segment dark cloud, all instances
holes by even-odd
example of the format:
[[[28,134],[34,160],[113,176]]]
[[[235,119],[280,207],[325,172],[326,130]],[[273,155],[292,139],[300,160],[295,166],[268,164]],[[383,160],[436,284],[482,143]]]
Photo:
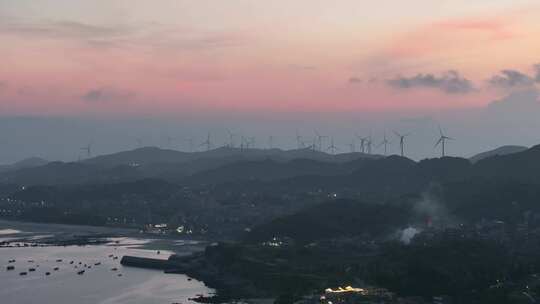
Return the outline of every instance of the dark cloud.
[[[92,89],[86,92],[81,98],[84,101],[90,103],[96,103],[113,101],[117,101],[128,100],[132,99],[135,95],[133,92],[127,91],[123,91],[108,87],[100,87],[102,88]]]
[[[462,94],[469,93],[475,90],[473,83],[469,80],[463,77],[456,71],[451,70],[439,76],[432,74],[418,74],[412,77],[396,77],[396,78],[387,80],[387,84],[394,88],[401,89],[428,88],[437,89],[449,94]]]
[[[363,82],[362,79],[361,79],[357,77],[352,77],[350,78],[349,78],[348,82],[351,84],[359,84]]]
[[[509,70],[504,70],[500,72],[500,74],[494,76],[489,79],[488,82],[490,86],[497,88],[507,89],[528,87],[534,85],[535,79],[521,72],[516,70],[512,70],[508,69]]]

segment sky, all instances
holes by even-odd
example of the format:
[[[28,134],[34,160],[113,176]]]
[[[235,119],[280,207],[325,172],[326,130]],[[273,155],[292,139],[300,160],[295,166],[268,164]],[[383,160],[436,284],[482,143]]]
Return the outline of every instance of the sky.
[[[51,159],[72,160],[80,152],[77,147],[93,141],[97,153],[107,153],[132,147],[135,139],[144,137],[147,145],[163,145],[163,137],[179,138],[171,148],[186,149],[185,138],[201,138],[211,131],[218,146],[227,138],[226,129],[249,136],[257,136],[262,148],[270,135],[281,138],[277,145],[289,148],[295,146],[295,133],[299,131],[307,140],[313,137],[314,130],[335,138],[345,152],[356,134],[392,137],[394,129],[410,134],[409,157],[419,159],[438,155],[433,146],[440,126],[457,140],[449,146],[449,154],[465,156],[504,144],[534,145],[540,142],[538,116],[540,109],[537,92],[540,79],[540,5],[537,0],[378,0],[281,0],[267,1],[245,0],[104,0],[82,1],[60,0],[0,0],[0,142],[5,148],[0,151],[0,164],[36,155]]]

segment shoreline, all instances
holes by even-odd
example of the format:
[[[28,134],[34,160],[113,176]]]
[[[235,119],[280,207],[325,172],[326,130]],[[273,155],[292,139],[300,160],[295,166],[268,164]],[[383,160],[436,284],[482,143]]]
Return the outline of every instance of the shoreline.
[[[47,228],[43,232],[45,233],[52,228],[63,231],[73,230],[77,227],[76,231],[82,232],[99,233],[107,232],[130,233],[138,233],[138,229],[134,228],[117,227],[103,226],[77,225],[68,224],[54,223],[31,222],[29,221],[24,221],[5,219],[0,219],[0,229],[11,229],[15,228],[24,232],[34,233],[30,230],[36,230],[36,227]]]
[[[132,255],[125,255],[120,258],[120,264],[127,267],[142,268],[160,270],[164,273],[179,274],[185,275],[194,280],[199,281],[216,291],[215,295],[206,297],[194,298],[193,301],[201,303],[223,303],[234,299],[249,298],[259,298],[260,292],[242,286],[249,282],[241,281],[237,278],[214,271],[212,266],[205,261],[205,251],[211,242],[207,240],[182,238],[175,238],[167,236],[143,234],[134,229],[129,229],[59,224],[50,224],[0,220],[0,229],[13,229],[21,232],[13,234],[6,234],[1,237],[12,239],[4,243],[12,247],[74,246],[111,245],[117,244],[110,238],[121,237],[151,240],[150,242],[136,245],[128,244],[122,244],[118,246],[134,246],[133,248],[156,251],[172,251],[171,255],[165,260]],[[33,238],[37,236],[43,236],[43,238]]]

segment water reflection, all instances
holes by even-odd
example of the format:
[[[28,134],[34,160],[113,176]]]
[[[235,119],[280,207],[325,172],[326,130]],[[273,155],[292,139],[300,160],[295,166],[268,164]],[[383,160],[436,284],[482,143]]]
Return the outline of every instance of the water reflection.
[[[81,304],[142,303],[149,304],[181,302],[188,303],[190,298],[195,297],[199,294],[208,295],[213,292],[202,283],[195,280],[189,280],[185,275],[168,274],[158,271],[131,268],[120,265],[120,260],[123,255],[131,255],[167,259],[174,250],[166,250],[179,245],[173,240],[158,240],[123,237],[112,239],[110,244],[88,246],[46,247],[22,247],[0,248],[0,283],[0,302],[4,304],[48,303],[70,304],[75,303]],[[13,230],[0,235],[15,237],[23,232]],[[14,266],[14,270],[6,270],[7,265]],[[19,272],[28,272],[22,277]],[[84,274],[77,274],[83,270]],[[32,267],[35,271],[29,272]],[[162,244],[164,249],[159,249]]]

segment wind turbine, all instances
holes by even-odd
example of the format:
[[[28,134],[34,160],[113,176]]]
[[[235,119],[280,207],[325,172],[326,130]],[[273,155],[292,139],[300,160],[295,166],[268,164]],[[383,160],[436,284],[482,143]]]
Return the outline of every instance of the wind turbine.
[[[172,147],[172,142],[175,141],[175,138],[174,138],[170,136],[166,136],[167,147],[170,148]]]
[[[274,137],[275,136],[270,135],[268,138],[268,149],[273,149]]]
[[[442,157],[445,157],[445,145],[447,140],[454,140],[454,139],[449,137],[444,134],[441,127],[439,126],[440,137],[435,145],[435,149],[438,145],[441,145],[442,151]]]
[[[386,157],[387,153],[387,148],[388,144],[392,143],[387,139],[386,133],[385,131],[383,141],[380,143],[378,147],[385,145],[384,146],[384,154]]]
[[[409,136],[411,134],[401,134],[395,131],[394,132],[394,133],[399,139],[400,144],[401,156],[404,157],[404,150],[405,138]]]
[[[207,136],[206,142],[205,140],[200,146],[206,146],[206,151],[209,151],[210,150],[212,145],[211,140],[211,136],[210,131]]]
[[[317,145],[318,141],[318,138],[316,137],[314,137],[311,143],[311,145],[307,146],[307,148],[312,150],[313,151],[317,151],[318,149]]]
[[[372,153],[372,146],[373,142],[371,134],[366,140],[366,143],[367,153],[370,154]]]
[[[315,132],[317,142],[319,151],[322,151],[323,144],[323,140],[329,137],[324,135],[319,134],[317,130],[313,131]]]
[[[298,148],[299,149],[303,148],[305,145],[302,139],[302,137],[298,132],[297,130],[296,132],[296,140]]]
[[[243,135],[241,136],[240,147],[241,151],[242,151],[246,148],[245,144],[246,146],[246,140],[244,136]],[[249,144],[248,145],[249,147]]]
[[[87,158],[90,158],[91,157],[92,145],[90,142],[88,145],[81,148],[82,151],[86,151],[87,155]]]
[[[195,138],[193,137],[191,137],[187,139],[184,141],[188,142],[189,146],[189,152],[193,152]]]
[[[234,148],[235,147],[234,142],[234,138],[237,134],[232,133],[228,128],[227,131],[227,132],[229,136],[229,144],[228,144],[230,148]]]
[[[315,151],[317,148],[316,141],[317,143],[317,139],[315,136],[311,141],[309,140],[301,140],[301,145],[302,149],[307,149]]]
[[[331,141],[331,145],[327,148],[327,152],[329,149],[331,152],[331,154],[335,154],[336,151],[339,150],[334,144],[334,139],[332,136]]]
[[[355,134],[356,136],[360,141],[360,152],[365,153],[366,143],[367,138],[359,136],[358,134]]]
[[[353,140],[349,145],[351,153],[357,152],[356,151],[355,141]]]

